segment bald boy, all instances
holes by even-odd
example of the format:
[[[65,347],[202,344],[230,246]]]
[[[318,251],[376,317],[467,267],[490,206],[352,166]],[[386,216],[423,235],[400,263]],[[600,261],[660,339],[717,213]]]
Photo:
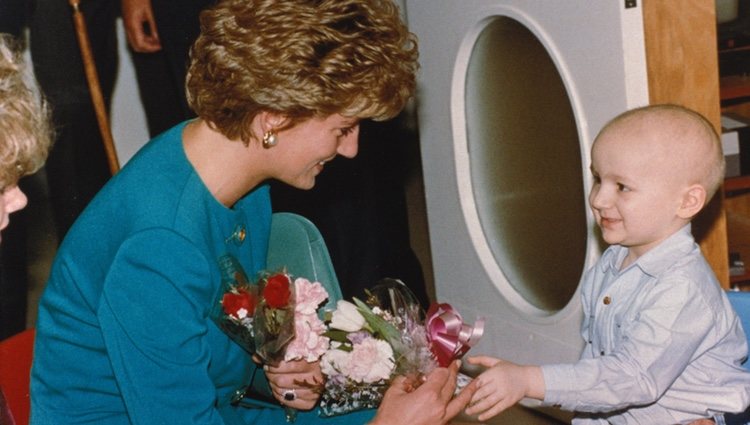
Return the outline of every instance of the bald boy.
[[[572,424],[650,424],[727,423],[728,412],[743,412],[750,403],[750,373],[741,367],[749,347],[737,316],[691,234],[691,222],[719,188],[724,172],[724,159],[719,138],[710,123],[698,113],[676,105],[654,105],[627,111],[606,124],[594,141],[591,153],[592,186],[588,200],[602,237],[610,246],[581,280],[581,299],[584,315],[581,331],[585,346],[578,363],[536,366],[520,365],[485,356],[470,358],[468,362],[489,368],[477,378],[479,386],[466,413],[485,420],[527,397],[577,413]]]

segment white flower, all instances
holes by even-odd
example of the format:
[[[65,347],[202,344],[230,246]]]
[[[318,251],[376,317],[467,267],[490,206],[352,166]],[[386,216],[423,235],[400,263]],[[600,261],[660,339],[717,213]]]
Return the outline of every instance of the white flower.
[[[241,319],[242,319],[246,318],[248,314],[248,310],[244,308],[240,308],[236,313],[238,318]]]
[[[348,356],[348,367],[345,371],[346,375],[356,382],[372,383],[389,378],[395,367],[394,357],[392,347],[385,341],[373,338],[365,338],[360,344],[354,344],[351,352]]]
[[[345,374],[348,369],[350,361],[350,356],[348,352],[337,349],[330,349],[322,356],[320,365],[322,373],[328,376],[332,376],[340,374]]]
[[[361,330],[365,324],[365,319],[353,303],[343,300],[339,300],[337,303],[337,307],[332,316],[330,327],[348,332],[355,332]]]

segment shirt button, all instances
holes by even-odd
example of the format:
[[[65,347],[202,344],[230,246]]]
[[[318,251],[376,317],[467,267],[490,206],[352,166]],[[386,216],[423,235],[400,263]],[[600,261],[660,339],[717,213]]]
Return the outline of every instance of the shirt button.
[[[605,351],[601,350],[603,351],[600,351],[600,355],[604,356],[605,355]]]
[[[611,302],[611,298],[609,296],[605,296],[603,299],[603,304],[605,305],[609,305]]]
[[[241,243],[245,240],[246,235],[246,231],[245,228],[242,228],[238,230],[236,235],[236,239]]]

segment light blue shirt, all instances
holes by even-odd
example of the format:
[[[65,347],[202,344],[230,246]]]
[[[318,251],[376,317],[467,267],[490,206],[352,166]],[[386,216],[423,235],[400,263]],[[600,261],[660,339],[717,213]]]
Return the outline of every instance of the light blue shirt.
[[[621,246],[611,246],[584,276],[581,288],[584,317],[581,334],[586,343],[580,361],[574,364],[547,365],[542,367],[546,388],[544,404],[557,405],[566,410],[579,412],[573,424],[666,424],[685,423],[717,413],[743,411],[750,403],[750,373],[741,366],[748,353],[748,345],[739,320],[691,234],[689,224],[622,270],[618,269],[629,250]]]

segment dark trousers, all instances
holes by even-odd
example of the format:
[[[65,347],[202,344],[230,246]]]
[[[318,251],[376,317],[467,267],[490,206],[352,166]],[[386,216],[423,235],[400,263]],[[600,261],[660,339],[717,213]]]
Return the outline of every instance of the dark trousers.
[[[211,4],[213,0],[153,0],[152,5],[163,50],[155,53],[131,53],[136,73],[140,96],[146,115],[149,133],[153,137],[179,122],[195,117],[187,102],[185,90],[185,83],[189,60],[189,51],[192,44],[199,34],[199,14],[201,10]]]
[[[750,424],[750,407],[743,412],[734,414],[730,413],[724,414],[724,421],[725,425],[746,425]]]
[[[10,34],[16,37],[20,37],[27,21],[29,10],[29,0],[0,0],[0,32]]]
[[[46,163],[50,199],[58,235],[62,239],[72,224],[88,203],[110,177],[105,151],[84,72],[83,64],[68,2],[57,0],[36,0],[36,5],[30,20],[30,48],[36,76],[53,109],[53,117],[56,133],[55,143]],[[115,24],[119,9],[117,0],[84,0],[80,5],[85,18],[96,67],[106,105],[110,105],[118,64],[118,57]]]

